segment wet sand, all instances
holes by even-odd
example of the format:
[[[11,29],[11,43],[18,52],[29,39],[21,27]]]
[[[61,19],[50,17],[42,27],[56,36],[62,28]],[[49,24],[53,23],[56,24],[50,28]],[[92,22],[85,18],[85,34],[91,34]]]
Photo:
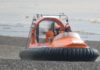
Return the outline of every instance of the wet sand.
[[[68,70],[66,69],[71,70],[100,70],[100,65],[99,60],[100,62],[100,57],[95,61],[97,62],[67,62],[59,61],[61,62],[57,61],[59,62],[55,61],[32,61],[20,60],[19,56],[19,52],[24,49],[25,49],[27,42],[27,38],[16,37],[0,36],[0,70],[5,70],[5,69],[9,70],[13,69],[11,70],[21,70],[19,69],[27,70],[33,70],[31,69],[36,70],[54,70],[52,69],[57,70]],[[86,41],[90,47],[98,49],[99,53],[100,51],[100,42],[98,41]],[[17,67],[18,69],[16,69]]]

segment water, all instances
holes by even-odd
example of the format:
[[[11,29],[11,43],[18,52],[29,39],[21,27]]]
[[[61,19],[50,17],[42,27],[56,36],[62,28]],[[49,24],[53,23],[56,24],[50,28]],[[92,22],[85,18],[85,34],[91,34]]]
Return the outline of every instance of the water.
[[[0,35],[9,36],[24,37],[27,37],[29,33],[30,27],[25,27],[24,25],[22,26],[16,26],[18,27],[14,26],[8,25],[10,26],[0,26]]]
[[[81,38],[85,40],[100,41],[100,24],[98,23],[94,23],[87,21],[77,21],[72,19],[71,18],[69,22],[71,26],[73,31],[81,32],[79,33],[81,37]],[[0,23],[0,35],[7,36],[22,37],[28,37],[29,32],[30,30],[31,22],[27,24],[23,23],[24,22],[20,23],[19,21],[19,24],[16,20],[15,23],[13,20],[12,24],[8,24],[7,22],[3,23]]]

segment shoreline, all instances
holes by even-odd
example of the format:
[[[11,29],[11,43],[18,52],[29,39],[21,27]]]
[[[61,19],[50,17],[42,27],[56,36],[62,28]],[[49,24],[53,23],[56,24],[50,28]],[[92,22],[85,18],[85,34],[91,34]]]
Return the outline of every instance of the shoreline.
[[[25,43],[27,43],[28,40],[28,37],[14,37],[14,36],[2,36],[0,35],[0,45],[8,44],[8,45],[21,45],[21,46],[25,46]],[[91,45],[90,46],[94,46],[95,45],[95,43],[98,44],[100,46],[99,42],[100,43],[100,41],[91,41],[91,40],[85,40],[86,43]],[[11,42],[13,42],[11,43]],[[15,44],[15,43],[17,43]],[[14,43],[14,44],[13,44]],[[93,44],[92,44],[93,43]]]

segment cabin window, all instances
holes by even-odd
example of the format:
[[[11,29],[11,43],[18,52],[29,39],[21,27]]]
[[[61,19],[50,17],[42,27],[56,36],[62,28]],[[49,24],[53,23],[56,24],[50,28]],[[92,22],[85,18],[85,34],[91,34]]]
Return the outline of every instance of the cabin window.
[[[39,43],[45,43],[46,41],[46,33],[50,28],[51,30],[55,27],[53,27],[54,23],[53,21],[45,20],[41,22],[40,21],[39,28]]]

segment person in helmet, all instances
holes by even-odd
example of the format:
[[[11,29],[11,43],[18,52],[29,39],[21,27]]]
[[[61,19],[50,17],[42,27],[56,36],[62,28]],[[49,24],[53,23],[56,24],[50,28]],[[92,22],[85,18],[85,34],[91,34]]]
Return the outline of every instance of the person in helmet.
[[[70,25],[66,24],[65,27],[65,32],[72,32]]]
[[[50,28],[47,33],[46,31],[46,42],[52,42],[52,41],[54,37],[54,33]]]
[[[60,27],[57,23],[55,26],[55,35],[58,35],[61,29],[61,25]]]

